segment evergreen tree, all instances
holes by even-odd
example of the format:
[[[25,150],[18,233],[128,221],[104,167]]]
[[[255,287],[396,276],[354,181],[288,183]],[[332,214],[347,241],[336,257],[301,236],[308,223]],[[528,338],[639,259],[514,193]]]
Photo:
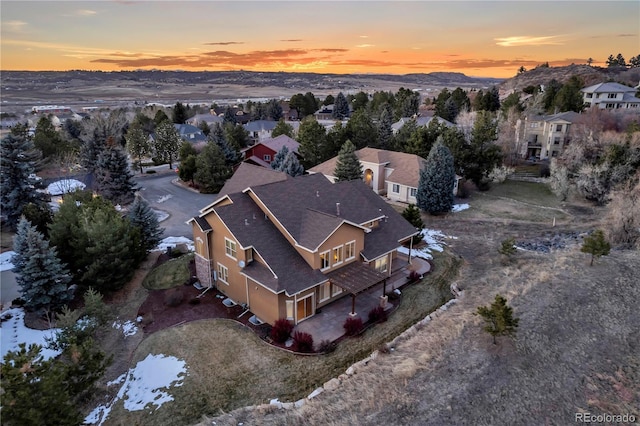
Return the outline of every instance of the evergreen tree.
[[[182,160],[179,169],[179,178],[183,181],[188,182],[186,181],[191,181],[192,184],[195,184],[194,179],[195,179],[195,175],[197,171],[197,154],[190,154],[186,158]]]
[[[110,146],[103,151],[98,158],[96,173],[96,191],[106,199],[110,201],[114,204],[127,204],[131,202],[137,187],[133,179],[126,156],[122,150],[118,147]]]
[[[335,103],[335,98],[332,94],[328,94],[325,99],[322,103],[323,106],[326,106],[331,105]]]
[[[236,116],[231,106],[227,106],[225,109],[223,117],[223,124],[227,124],[227,123],[231,124],[235,126],[237,122]]]
[[[294,130],[292,126],[285,122],[284,118],[280,118],[278,122],[272,132],[271,137],[274,138],[283,134],[289,137],[293,138],[293,136]]]
[[[576,76],[572,76],[558,91],[554,99],[553,103],[556,109],[561,112],[569,111],[580,112],[584,109],[584,102],[581,90],[584,85],[583,80]]]
[[[151,153],[151,146],[149,142],[148,136],[143,130],[140,124],[134,122],[129,128],[126,136],[125,137],[127,150],[135,160],[135,164],[140,168],[140,173],[143,173],[142,160],[145,157],[149,156]]]
[[[248,146],[250,142],[249,132],[242,126],[229,124],[224,124],[223,128],[224,130],[224,135],[229,145],[234,149],[238,151]]]
[[[451,92],[445,87],[438,95],[435,99],[435,115],[442,118],[446,119],[447,113],[445,106],[446,102],[451,96]],[[476,100],[482,96],[482,89],[476,97]]]
[[[497,139],[497,123],[494,119],[492,114],[487,112],[479,112],[474,123],[470,143],[464,146],[457,165],[463,170],[464,177],[473,181],[480,190],[487,190],[489,186],[488,174],[502,162],[502,152],[500,147],[493,142]]]
[[[489,307],[483,306],[477,308],[477,315],[481,316],[485,322],[484,330],[493,336],[493,344],[496,344],[496,336],[503,335],[514,335],[518,326],[519,320],[513,316],[513,309],[507,305],[505,298],[498,294],[495,298],[494,302]]]
[[[402,86],[398,91],[395,96],[395,114],[394,118],[399,119],[403,117],[412,117],[418,113],[420,101],[420,96],[418,92],[415,92],[409,89],[404,89]]]
[[[431,120],[428,126],[422,126],[415,128],[415,131],[410,136],[406,144],[405,152],[417,155],[423,158],[427,157],[438,138],[443,132],[446,126],[442,125],[436,120]]]
[[[178,124],[184,124],[189,117],[188,116],[188,110],[186,106],[180,102],[177,102],[174,107],[173,110],[173,123]]]
[[[273,170],[277,170],[281,171],[282,164],[283,164],[286,157],[289,152],[289,150],[287,146],[283,146],[274,156],[273,160],[271,161],[270,165]]]
[[[326,160],[324,156],[326,150],[326,132],[325,127],[318,123],[314,116],[309,116],[302,121],[298,131],[298,136],[297,140],[300,144],[298,151],[303,160],[302,163],[306,170]]]
[[[53,214],[49,206],[45,203],[40,204],[28,203],[23,210],[23,216],[41,233],[48,238],[48,227],[53,219]]]
[[[555,108],[555,99],[557,94],[560,90],[562,88],[562,84],[553,78],[544,88],[543,105],[545,111],[553,113]]]
[[[345,118],[349,117],[349,104],[344,94],[341,91],[337,96],[335,100],[334,107],[332,113],[332,117],[338,120],[342,120]]]
[[[369,98],[368,94],[362,91],[361,91],[357,93],[353,99],[352,103],[353,107],[353,111],[356,111],[360,109],[366,108],[369,100]]]
[[[381,149],[388,150],[392,148],[392,140],[393,136],[392,125],[392,118],[390,113],[386,109],[381,112],[377,130],[378,134],[378,145]]]
[[[43,115],[38,121],[34,134],[33,141],[35,148],[41,151],[43,159],[47,160],[51,158],[59,152],[65,151],[65,142],[53,125],[49,117]]]
[[[426,161],[425,167],[421,171],[416,197],[418,207],[423,210],[431,214],[436,214],[445,213],[451,211],[454,201],[453,189],[455,182],[455,175],[453,159],[450,151],[443,143],[440,137],[431,150]]]
[[[198,127],[202,132],[205,136],[207,136],[211,133],[211,129],[209,125],[208,125],[206,121],[203,120],[199,122]]]
[[[594,258],[609,254],[611,248],[610,244],[606,240],[604,234],[602,230],[595,230],[591,235],[584,238],[582,247],[581,248],[581,252],[591,254],[590,266],[594,265],[593,264]]]
[[[181,140],[175,127],[174,124],[167,120],[162,122],[157,126],[155,138],[153,147],[156,155],[160,160],[165,161],[169,163],[169,168],[172,169],[173,160],[176,158],[180,148]]]
[[[517,251],[516,247],[515,246],[515,238],[514,240],[513,236],[502,241],[500,247],[498,248],[498,252],[503,255],[508,257],[509,258],[514,255]]]
[[[267,104],[265,110],[266,108],[266,118],[275,121],[279,121],[283,116],[283,110],[281,105],[279,101],[275,99],[271,99]]]
[[[68,271],[57,256],[56,249],[49,246],[49,241],[45,240],[43,235],[23,217],[18,226],[18,232],[14,241],[15,257],[14,271],[16,275],[16,282],[21,289],[22,297],[25,301],[25,306],[36,311],[42,310],[47,314],[58,309],[71,300],[72,296],[68,290],[71,277]]]
[[[336,156],[343,145],[349,138],[348,135],[348,131],[341,121],[337,121],[333,127],[329,130],[326,136],[326,142],[323,148],[321,156],[324,160],[332,158]]]
[[[358,150],[367,146],[372,147],[378,147],[377,135],[378,136],[377,130],[368,112],[364,109],[360,109],[354,113],[345,126],[347,131],[348,138],[349,138]]]
[[[26,205],[33,203],[39,208],[45,205],[43,193],[36,191],[42,188],[42,183],[35,176],[35,162],[38,156],[31,143],[27,138],[26,132],[20,131],[21,127],[1,140],[0,159],[0,203],[2,207],[2,212],[6,219],[7,226],[11,229],[15,227]]]
[[[165,121],[169,121],[169,118],[163,110],[158,110],[155,115],[153,121],[155,123],[155,127],[156,127]]]
[[[396,151],[409,153],[409,149],[408,147],[410,139],[412,135],[417,129],[416,119],[412,119],[404,123],[404,124],[393,137],[393,149]]]
[[[300,163],[295,153],[290,151],[286,156],[279,170],[284,172],[288,174],[289,176],[294,177],[299,176],[304,174],[304,167]]]
[[[97,165],[97,160],[101,152],[108,146],[116,145],[121,146],[125,146],[124,134],[129,122],[122,109],[112,111],[107,115],[97,115],[88,121],[81,136],[83,143],[81,150],[81,164],[90,173],[95,173]]]
[[[419,208],[414,204],[409,204],[407,208],[404,209],[401,215],[419,231],[421,231],[424,227],[424,222],[423,222]],[[422,239],[422,234],[418,234],[412,238],[414,244],[419,243]]]
[[[140,242],[141,254],[146,255],[158,245],[161,240],[164,229],[160,227],[157,216],[146,201],[140,197],[136,197],[129,210],[127,217],[132,225],[140,230]]]
[[[355,152],[356,150],[355,146],[351,141],[347,140],[340,150],[337,160],[334,175],[336,177],[336,181],[345,181],[362,179],[363,169],[361,164]]]
[[[195,179],[201,186],[203,192],[210,193],[217,193],[222,187],[231,174],[231,169],[226,163],[224,154],[218,145],[211,141],[203,148],[201,153],[197,155]]]

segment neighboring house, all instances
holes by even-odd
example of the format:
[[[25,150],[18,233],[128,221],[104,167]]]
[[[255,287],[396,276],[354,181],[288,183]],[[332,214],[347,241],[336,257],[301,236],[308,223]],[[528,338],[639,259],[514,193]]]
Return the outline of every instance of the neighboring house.
[[[545,116],[529,116],[522,120],[518,120],[516,124],[516,143],[520,148],[520,154],[525,158],[535,157],[539,159],[544,159],[560,155],[570,140],[570,126],[576,121],[580,114],[572,111]]]
[[[197,127],[193,125],[187,124],[174,124],[175,127],[178,134],[182,140],[190,143],[198,149],[204,147],[208,140],[206,135]]]
[[[438,123],[443,124],[449,127],[453,127],[456,125],[444,119],[437,116],[419,116],[414,118],[410,117],[406,117],[400,118],[400,120],[392,124],[392,130],[395,135],[408,121],[415,120],[417,127],[428,126],[432,120],[436,120]]]
[[[614,82],[607,82],[594,85],[581,89],[584,101],[586,107],[596,107],[601,109],[618,110],[627,110],[640,111],[640,99],[635,96],[636,89]]]
[[[334,106],[335,105],[332,104],[328,105],[322,105],[320,109],[314,113],[316,120],[332,120],[333,118],[333,112]]]
[[[386,195],[390,200],[416,204],[416,196],[420,175],[420,171],[424,166],[426,161],[417,155],[366,147],[355,152],[363,168],[363,181],[377,194]],[[335,182],[336,178],[334,174],[338,157],[335,157],[308,170],[310,174],[318,173],[323,174],[330,182]],[[457,194],[460,177],[457,177],[452,191]]]
[[[242,125],[249,134],[250,138],[256,143],[263,140],[267,139],[271,137],[271,133],[277,124],[277,122],[272,120],[255,120]]]
[[[50,115],[49,117],[52,124],[57,130],[68,120],[80,121],[84,118],[78,114],[74,112],[67,112],[63,113],[59,113]]]
[[[242,150],[244,158],[243,162],[247,162],[265,167],[269,167],[277,152],[279,151],[285,146],[292,152],[298,155],[299,143],[293,139],[285,135],[276,136],[278,137],[262,140],[256,144]]]
[[[203,120],[210,128],[218,124],[222,125],[223,121],[223,117],[210,114],[198,114],[186,120],[186,124],[188,124],[198,127]]]
[[[272,324],[279,318],[285,318],[296,324],[314,315],[319,308],[347,295],[355,299],[357,294],[386,280],[390,275],[396,259],[399,246],[417,233],[416,229],[359,180],[333,184],[321,175],[311,175],[289,178],[283,173],[243,163],[222,190],[223,194],[188,222],[193,227],[197,277],[203,285],[216,288],[234,302],[246,306],[259,320]]]

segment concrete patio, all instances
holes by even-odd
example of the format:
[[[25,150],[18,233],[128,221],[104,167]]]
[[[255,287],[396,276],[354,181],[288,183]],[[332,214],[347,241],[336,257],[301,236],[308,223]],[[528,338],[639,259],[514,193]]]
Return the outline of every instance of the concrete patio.
[[[343,326],[345,321],[350,315],[352,307],[352,296],[348,294],[338,300],[319,309],[315,315],[301,322],[295,326],[294,330],[311,334],[316,345],[325,340],[334,341],[346,334]],[[430,269],[430,265],[427,261],[417,258],[412,259],[412,265],[408,264],[407,258],[399,256],[392,265],[392,275],[387,279],[386,286],[387,295],[395,289],[399,289],[408,283],[408,277],[411,271],[415,271],[421,275],[428,273]],[[367,322],[369,312],[374,308],[381,305],[381,299],[383,295],[383,283],[380,283],[356,295],[355,306],[356,317],[361,318],[363,322]],[[385,307],[386,312],[394,307],[391,301],[387,301]]]

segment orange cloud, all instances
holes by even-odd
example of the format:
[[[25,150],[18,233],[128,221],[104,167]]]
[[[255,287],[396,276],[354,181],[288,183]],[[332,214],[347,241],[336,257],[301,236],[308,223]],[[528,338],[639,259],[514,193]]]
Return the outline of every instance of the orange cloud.
[[[560,42],[555,40],[558,36],[546,36],[542,37],[522,36],[513,36],[511,37],[499,38],[495,38],[496,45],[505,47],[528,46],[555,45],[559,45],[564,44]]]
[[[227,42],[214,42],[204,43],[204,45],[220,45],[224,46],[229,45],[237,45],[244,44],[244,42],[233,41],[229,41]]]

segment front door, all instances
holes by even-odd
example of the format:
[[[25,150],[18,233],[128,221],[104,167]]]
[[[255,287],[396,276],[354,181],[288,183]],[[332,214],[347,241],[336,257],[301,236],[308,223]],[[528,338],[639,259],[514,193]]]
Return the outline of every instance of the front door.
[[[313,315],[313,294],[311,294],[305,298],[297,301],[297,321],[299,322]]]

